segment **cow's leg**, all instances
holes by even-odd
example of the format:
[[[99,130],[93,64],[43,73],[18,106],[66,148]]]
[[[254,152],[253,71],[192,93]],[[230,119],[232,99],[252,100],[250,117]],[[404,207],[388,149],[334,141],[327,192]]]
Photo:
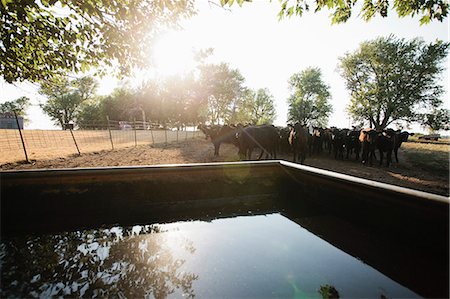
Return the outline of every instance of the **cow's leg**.
[[[396,161],[398,163],[399,162],[398,157],[398,148],[394,148],[394,152]]]
[[[296,160],[296,150],[297,149],[293,148],[293,161],[295,164]]]
[[[392,155],[392,150],[388,150],[387,153],[387,158],[386,156],[387,162],[386,166],[389,167],[390,163],[391,163]]]
[[[380,148],[379,152],[380,154],[380,160],[379,164],[381,167],[383,160],[383,152]]]
[[[220,143],[214,143],[214,150],[215,148],[214,152],[214,156],[219,156]]]
[[[265,150],[261,148],[261,150],[260,154],[258,158],[258,160],[261,160],[262,157],[265,151]],[[266,155],[266,160],[267,158],[267,153]]]
[[[251,147],[249,147],[247,153],[248,153],[247,158],[248,156],[248,160],[252,160],[252,154],[253,148]]]

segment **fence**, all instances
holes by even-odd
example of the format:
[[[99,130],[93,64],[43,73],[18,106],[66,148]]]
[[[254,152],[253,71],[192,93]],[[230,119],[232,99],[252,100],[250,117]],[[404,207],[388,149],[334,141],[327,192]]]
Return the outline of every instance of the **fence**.
[[[150,126],[145,129],[137,125],[135,126],[123,126],[121,130],[111,126],[105,127],[96,127],[96,129],[66,130],[24,130],[20,131],[16,129],[0,129],[0,164],[26,160],[25,151],[29,159],[38,160],[56,158],[76,154],[92,152],[144,145],[163,144],[174,142],[180,142],[200,136],[201,133],[193,127],[182,130],[154,129]],[[22,144],[20,133],[22,133],[24,144]]]

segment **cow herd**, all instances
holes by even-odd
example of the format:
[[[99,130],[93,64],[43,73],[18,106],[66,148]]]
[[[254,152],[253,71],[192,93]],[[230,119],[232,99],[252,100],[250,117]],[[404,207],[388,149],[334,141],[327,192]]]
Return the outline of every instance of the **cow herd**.
[[[327,128],[314,128],[310,129],[298,123],[284,127],[276,127],[272,125],[245,126],[239,125],[207,125],[201,124],[197,126],[214,145],[214,155],[218,156],[221,143],[227,143],[235,145],[238,149],[238,153],[241,160],[247,159],[251,160],[253,150],[260,150],[258,160],[263,157],[276,159],[278,153],[293,154],[293,162],[299,161],[302,165],[307,156],[319,155],[324,153],[332,156],[336,159],[361,159],[362,163],[372,165],[377,158],[375,152],[379,151],[379,164],[382,165],[385,156],[387,167],[391,162],[393,152],[398,163],[398,150],[402,143],[406,141],[411,134],[405,131],[389,129],[382,130],[368,129],[339,129],[335,127]]]

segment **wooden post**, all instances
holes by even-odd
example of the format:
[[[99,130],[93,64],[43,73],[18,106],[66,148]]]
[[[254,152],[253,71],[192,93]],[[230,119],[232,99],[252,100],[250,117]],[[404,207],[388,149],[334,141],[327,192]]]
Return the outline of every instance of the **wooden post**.
[[[164,127],[165,137],[165,143],[167,146],[167,129],[164,125],[165,129]]]
[[[152,146],[154,143],[154,139],[153,132],[151,127],[150,125],[150,129],[152,141]]]
[[[113,150],[114,150],[113,139],[112,140],[112,135],[110,127],[110,121],[109,116],[106,116],[108,125],[108,129],[111,143],[112,149]]]
[[[134,131],[135,143],[135,147],[137,147],[137,138],[136,125],[136,121],[134,118]]]
[[[81,156],[81,154],[75,138],[73,132],[71,128],[69,128],[71,134],[77,150],[79,156]]]
[[[176,133],[177,131],[176,136],[176,141],[178,144],[179,140],[179,129],[177,126],[177,130]]]
[[[20,136],[23,147],[24,152],[27,164],[28,163],[30,163],[27,153],[25,144],[23,136],[21,131],[20,126],[17,115],[16,111],[13,111],[16,120],[17,128],[19,131]]]

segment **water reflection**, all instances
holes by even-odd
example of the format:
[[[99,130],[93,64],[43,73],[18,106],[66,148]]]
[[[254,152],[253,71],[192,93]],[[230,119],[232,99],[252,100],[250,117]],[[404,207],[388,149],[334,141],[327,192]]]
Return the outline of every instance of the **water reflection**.
[[[167,243],[167,236],[157,224],[127,228],[116,227],[109,229],[105,229],[71,232],[53,235],[31,236],[3,239],[0,248],[1,282],[1,297],[41,297],[59,296],[82,297],[120,297],[135,298],[152,296],[156,298],[164,298],[178,290],[186,297],[194,297],[193,281],[199,278],[196,274],[179,270],[186,260],[174,257]],[[179,239],[177,245],[189,255],[196,251],[189,239]]]
[[[275,213],[264,215],[223,218],[210,221],[185,221],[166,224],[114,228],[9,238],[2,240],[0,251],[2,297],[48,297],[52,296],[134,298],[148,297],[163,298],[167,297],[232,298],[259,298],[263,297],[286,298],[377,298],[382,296],[415,298],[416,294],[378,271],[335,247],[284,216]]]

